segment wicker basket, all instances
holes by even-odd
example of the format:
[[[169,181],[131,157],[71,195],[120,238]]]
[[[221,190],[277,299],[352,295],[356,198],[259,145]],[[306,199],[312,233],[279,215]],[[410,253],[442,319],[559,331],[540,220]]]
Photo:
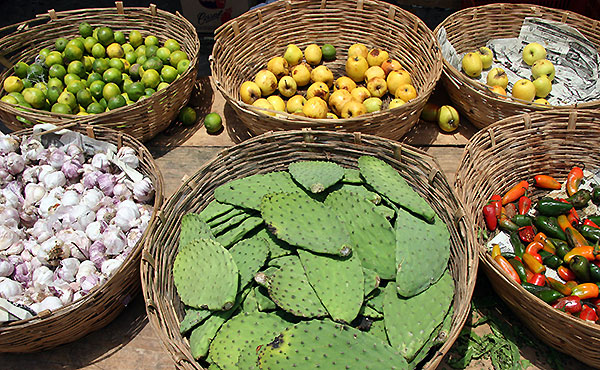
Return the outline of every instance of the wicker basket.
[[[172,265],[177,252],[180,219],[187,212],[200,212],[213,198],[213,192],[215,188],[231,180],[255,174],[287,169],[288,164],[296,160],[326,159],[347,167],[357,167],[357,157],[364,155],[372,155],[383,159],[402,172],[426,199],[430,202],[437,213],[450,227],[452,241],[451,246],[450,269],[456,283],[453,324],[448,340],[427,363],[425,368],[435,368],[457,337],[466,319],[475,282],[477,265],[472,228],[463,216],[462,208],[435,159],[420,150],[390,140],[368,135],[323,131],[297,130],[269,133],[253,138],[223,151],[182,184],[178,191],[168,200],[160,215],[151,225],[151,236],[146,241],[142,259],[142,284],[149,320],[173,357],[178,367],[186,369],[200,369],[200,364],[193,359],[188,341],[179,334],[179,324],[183,317],[183,306],[173,284]]]
[[[397,140],[406,134],[418,121],[421,110],[432,92],[441,73],[441,52],[431,30],[416,16],[400,8],[378,0],[337,0],[323,1],[288,0],[277,1],[247,13],[225,24],[215,31],[215,43],[212,55],[211,71],[218,89],[248,128],[256,135],[270,131],[308,128],[367,133]],[[388,51],[391,58],[397,59],[410,74],[419,96],[404,105],[392,110],[388,109],[350,119],[315,119],[279,112],[277,117],[266,115],[263,110],[242,102],[239,97],[239,88],[244,81],[253,79],[258,70],[265,69],[271,57],[283,55],[289,43],[297,44],[302,50],[311,43],[325,44],[330,43],[337,48],[337,60],[326,63],[336,78],[344,75],[348,47],[355,43],[363,43],[368,47],[377,47]]]
[[[559,111],[518,115],[501,121],[476,134],[466,148],[457,175],[457,190],[464,203],[469,217],[475,227],[485,228],[482,209],[493,194],[502,194],[519,180],[531,180],[535,174],[548,174],[563,182],[573,165],[585,165],[588,169],[600,168],[600,158],[596,155],[600,142],[600,110],[581,110],[577,111]],[[486,241],[480,234],[478,241],[481,265],[496,291],[529,329],[544,342],[558,350],[566,353],[591,366],[600,367],[600,325],[588,323],[557,310],[528,292],[500,270],[484,247]],[[548,191],[530,190],[534,200]]]
[[[149,233],[147,228],[141,239],[115,274],[111,277],[101,286],[82,298],[53,312],[47,310],[30,319],[10,322],[0,325],[0,352],[32,352],[47,349],[77,340],[89,333],[105,326],[118,316],[125,307],[138,292],[140,287],[139,274],[139,263],[144,241]],[[129,146],[137,151],[139,160],[138,171],[150,178],[154,186],[155,190],[153,220],[163,201],[163,178],[155,163],[151,154],[140,142],[128,135],[114,130],[96,126],[83,125],[78,123],[69,129],[99,140],[111,143],[118,147]],[[32,135],[32,130],[28,129],[13,133],[19,136]]]
[[[152,138],[168,126],[189,99],[196,78],[199,47],[199,41],[194,26],[178,13],[174,15],[165,11],[158,10],[153,4],[148,8],[123,8],[122,2],[117,2],[117,8],[86,9],[58,12],[50,11],[31,20],[0,29],[0,60],[7,68],[0,76],[0,84],[12,73],[12,66],[20,61],[32,62],[42,48],[47,47],[54,51],[54,41],[60,37],[69,38],[79,36],[78,29],[79,22],[88,22],[93,26],[107,26],[127,33],[137,29],[145,36],[153,33],[161,43],[170,38],[177,40],[190,59],[190,66],[186,72],[168,86],[149,97],[127,106],[104,113],[85,116],[66,115],[16,106],[0,101],[0,119],[10,130],[18,130],[30,127],[36,123],[49,123],[60,124],[74,120],[119,130],[124,132],[143,142]],[[2,88],[0,95],[5,94]]]
[[[600,48],[600,36],[596,30],[597,26],[597,21],[573,12],[526,4],[490,4],[464,9],[452,14],[436,27],[433,34],[437,35],[441,28],[445,28],[448,40],[459,54],[470,51],[485,45],[488,40],[493,39],[518,37],[524,17],[536,17],[564,23],[577,29],[598,48]],[[600,108],[600,100],[578,104],[574,106],[559,106],[551,107],[527,102],[516,98],[502,96],[491,92],[489,87],[472,79],[451,65],[444,58],[442,80],[451,100],[459,110],[465,116],[478,128],[483,128],[499,120],[518,114],[530,112],[555,110],[561,108]]]

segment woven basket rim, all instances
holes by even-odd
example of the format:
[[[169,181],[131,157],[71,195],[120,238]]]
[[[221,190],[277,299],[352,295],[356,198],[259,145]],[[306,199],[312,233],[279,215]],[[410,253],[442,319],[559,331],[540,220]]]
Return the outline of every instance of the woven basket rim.
[[[7,322],[0,326],[0,333],[10,330],[26,330],[30,325],[41,323],[50,318],[62,318],[75,315],[80,307],[86,305],[90,305],[99,295],[103,294],[108,286],[123,279],[123,270],[137,265],[143,248],[144,242],[148,237],[150,228],[147,227],[140,239],[115,273],[111,276],[101,285],[95,288],[88,294],[75,301],[60,308],[54,311],[46,310],[31,318],[27,319]],[[89,137],[91,133],[97,140],[109,142],[118,146],[123,145],[131,143],[135,145],[134,149],[140,161],[144,159],[151,159],[148,162],[156,179],[153,183],[155,190],[154,200],[152,204],[153,210],[150,223],[156,218],[164,201],[163,193],[164,189],[164,180],[161,171],[154,161],[152,156],[146,147],[136,139],[126,133],[99,126],[86,125],[79,122],[72,122],[68,129]],[[9,133],[20,137],[32,135],[33,129],[31,128]],[[108,140],[103,136],[114,135],[117,139],[117,143]],[[65,127],[61,126],[58,128],[62,129]],[[38,333],[40,336],[44,333]]]

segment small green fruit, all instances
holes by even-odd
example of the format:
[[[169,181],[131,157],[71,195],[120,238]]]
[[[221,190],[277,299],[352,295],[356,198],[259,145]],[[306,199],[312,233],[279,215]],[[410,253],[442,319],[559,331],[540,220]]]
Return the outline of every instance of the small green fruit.
[[[222,128],[222,120],[219,114],[217,113],[210,113],[205,117],[204,121],[204,125],[207,131],[207,133],[212,134],[219,132]]]

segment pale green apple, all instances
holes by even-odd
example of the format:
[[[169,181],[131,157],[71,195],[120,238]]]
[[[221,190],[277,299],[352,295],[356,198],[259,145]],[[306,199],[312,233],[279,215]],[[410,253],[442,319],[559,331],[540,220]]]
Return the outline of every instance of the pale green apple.
[[[546,49],[540,44],[535,42],[529,44],[524,48],[522,53],[522,57],[526,64],[531,65],[536,61],[541,59],[545,59],[547,54]]]
[[[539,77],[544,75],[548,77],[550,81],[553,81],[555,74],[555,68],[552,62],[546,59],[541,59],[534,62],[531,69],[532,73],[533,79],[537,79]]]
[[[547,76],[543,75],[533,80],[533,85],[535,86],[536,92],[535,94],[537,97],[544,98],[551,92],[552,88],[552,84],[550,80]]]
[[[362,102],[368,112],[366,113],[371,113],[373,112],[380,111],[383,104],[382,100],[380,98],[376,97],[371,97]]]
[[[478,55],[479,53],[482,63],[483,69],[487,69],[490,68],[493,60],[493,53],[490,48],[484,47],[480,47],[478,50]]]
[[[487,85],[490,86],[501,86],[505,90],[508,84],[508,77],[505,71],[501,68],[493,68],[488,72],[487,79]]]
[[[469,53],[465,54],[462,60],[462,68],[465,73],[472,78],[476,78],[480,76],[483,68],[482,60],[479,54],[474,52]]]
[[[439,108],[437,120],[439,126],[443,131],[447,132],[451,132],[457,129],[459,125],[460,120],[459,115],[457,111],[454,107],[448,105],[444,105]]]
[[[288,63],[289,66],[294,66],[300,63],[303,57],[303,54],[300,48],[294,44],[289,44],[287,47],[283,57]]]
[[[525,79],[521,79],[514,84],[512,90],[512,96],[515,98],[524,100],[530,102],[534,100],[536,94],[536,90],[535,86],[532,81]]]

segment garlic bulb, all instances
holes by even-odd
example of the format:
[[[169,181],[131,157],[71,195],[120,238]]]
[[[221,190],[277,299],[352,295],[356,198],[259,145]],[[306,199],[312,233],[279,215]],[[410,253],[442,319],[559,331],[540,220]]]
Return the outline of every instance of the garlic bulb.
[[[18,154],[13,152],[8,154],[6,158],[5,164],[5,168],[11,175],[15,176],[19,174],[24,170],[25,166],[25,160],[22,156]]]
[[[101,206],[101,200],[103,199],[104,195],[100,190],[96,189],[87,189],[83,194],[81,200],[81,204],[86,206],[93,211],[97,211]]]
[[[33,287],[37,290],[43,291],[44,290],[53,283],[54,279],[54,273],[46,266],[41,266],[33,271],[32,281]]]
[[[0,277],[9,277],[14,271],[14,265],[7,259],[0,256]]]
[[[110,163],[105,153],[98,153],[93,156],[93,157],[91,162],[92,166],[99,170],[106,172],[110,170]]]
[[[43,182],[46,175],[56,171],[52,166],[45,164],[39,166],[39,170],[37,175],[38,179],[39,182]]]
[[[95,274],[97,271],[96,267],[95,267],[94,263],[88,260],[89,261],[85,261],[81,262],[78,271],[76,275],[76,279],[79,283],[83,277]]]
[[[19,214],[21,222],[22,225],[28,228],[32,227],[38,219],[38,216],[36,207],[32,206],[28,206],[23,208]]]
[[[140,181],[136,182],[133,186],[133,191],[134,199],[140,202],[145,202],[151,200],[154,195],[154,189],[152,183],[149,178],[145,177]]]
[[[15,152],[19,146],[19,143],[13,136],[0,133],[0,154],[4,154],[8,153]]]
[[[66,245],[63,241],[54,236],[40,244],[36,257],[43,265],[57,266],[63,258],[64,259],[70,257],[71,251],[70,246]]]
[[[41,167],[39,166],[34,166],[30,167],[26,167],[21,176],[22,176],[22,181],[25,183],[37,183],[38,181],[38,176],[41,169]]]
[[[54,235],[55,232],[52,227],[51,222],[46,219],[41,218],[37,220],[32,229],[29,230],[30,235],[34,237],[39,244],[47,240]]]
[[[20,283],[5,277],[0,277],[0,297],[7,299],[9,299],[20,296],[23,292],[23,288]]]
[[[114,186],[113,191],[113,195],[117,200],[121,201],[125,200],[130,199],[132,198],[133,194],[129,189],[126,184],[122,183],[118,183]]]
[[[54,291],[54,296],[59,298],[63,305],[66,305],[74,301],[73,300],[74,293],[73,289],[69,283],[61,279],[57,279],[50,288]]]
[[[42,185],[34,183],[28,183],[25,187],[25,205],[33,205],[38,203],[46,194],[46,188]]]
[[[106,222],[106,223],[110,223],[113,218],[114,218],[116,214],[116,210],[114,206],[113,205],[109,205],[101,208],[97,211],[96,216],[96,220]]]
[[[122,261],[115,259],[108,259],[102,263],[101,270],[102,273],[107,277],[109,277],[113,275],[118,269],[122,264]]]
[[[19,204],[23,204],[25,202],[25,198],[23,196],[23,184],[17,181],[12,181],[8,183],[4,189],[5,190],[12,192],[15,196],[16,197]],[[14,207],[17,208],[19,207]]]
[[[80,230],[67,229],[63,229],[56,234],[56,238],[60,240],[68,248],[70,248],[70,255],[82,261],[88,258],[89,251],[90,241],[87,237],[84,231]]]
[[[103,173],[100,171],[91,171],[93,172],[88,172],[84,174],[83,179],[83,183],[86,189],[90,189],[94,188],[97,184],[98,177]]]
[[[56,271],[58,277],[63,280],[67,282],[71,282],[75,281],[77,272],[79,271],[80,261],[76,258],[71,258],[73,257],[62,260],[59,267]]]
[[[143,234],[143,233],[142,229],[138,228],[131,228],[127,234],[127,243],[128,247],[134,247],[141,238]]]
[[[117,212],[112,222],[125,232],[126,232],[136,225],[137,222],[140,215],[137,205],[131,200],[127,200],[120,203],[117,207]]]
[[[78,182],[67,187],[67,190],[71,190],[75,191],[79,194],[82,194],[85,190],[86,189],[82,182]]]
[[[39,305],[39,311],[36,312],[46,311],[45,310],[55,311],[63,307],[63,303],[62,302],[58,297],[52,296],[47,296]]]
[[[44,177],[42,181],[47,189],[53,189],[59,187],[63,187],[66,183],[66,179],[65,174],[61,171],[55,171],[50,173],[49,173],[45,176]]]
[[[82,166],[80,162],[76,160],[68,160],[62,165],[61,170],[67,179],[73,181],[78,179],[82,171]]]
[[[116,179],[114,175],[107,173],[103,173],[98,177],[97,181],[99,189],[106,195],[108,196],[112,196],[113,194],[114,185],[116,184]]]
[[[53,149],[48,157],[48,164],[52,166],[55,170],[60,170],[63,165],[69,158],[62,150],[56,148],[54,149]]]
[[[93,242],[97,241],[101,236],[102,232],[104,231],[105,227],[103,227],[103,223],[99,221],[94,221],[87,225],[86,229],[85,230],[86,236]]]
[[[9,257],[21,254],[24,249],[24,244],[26,243],[22,240],[18,240],[18,241],[14,243],[8,248],[3,252]]]
[[[13,276],[14,280],[24,284],[28,284],[32,279],[32,270],[29,268],[30,264],[26,262],[24,262],[15,266],[14,270],[14,274]]]
[[[139,164],[139,160],[134,149],[130,147],[124,146],[117,151],[117,158],[133,169],[137,168]]]
[[[123,251],[126,245],[126,238],[124,233],[117,226],[113,225],[109,225],[102,235],[102,241],[106,248],[106,255],[117,255]]]
[[[15,180],[14,179],[14,176],[13,176],[6,170],[2,168],[0,168],[0,186],[3,186],[11,181]]]
[[[81,196],[80,195],[77,191],[73,190],[66,190],[61,199],[61,205],[66,206],[74,206],[79,204]]]
[[[32,137],[26,138],[22,140],[20,147],[22,155],[24,156],[26,160],[30,161],[30,162],[38,160],[40,155],[44,148],[41,142],[37,140]]]
[[[46,194],[40,201],[38,211],[41,216],[45,218],[48,218],[50,214],[54,213],[55,209],[60,206],[60,203],[58,199],[53,196],[49,194]]]
[[[99,269],[101,268],[102,264],[106,259],[105,255],[106,249],[105,245],[100,241],[96,241],[90,246],[89,251],[89,260],[94,263],[95,266]]]
[[[4,225],[9,228],[17,228],[19,221],[19,212],[14,208],[10,206],[4,206],[0,205],[0,220],[2,220]]]
[[[14,230],[2,225],[0,225],[0,251],[6,250],[7,249],[12,245],[18,241],[18,234]]]
[[[66,154],[72,158],[73,160],[77,160],[80,164],[85,162],[85,157],[82,148],[78,146],[75,144],[70,144],[66,149]]]

